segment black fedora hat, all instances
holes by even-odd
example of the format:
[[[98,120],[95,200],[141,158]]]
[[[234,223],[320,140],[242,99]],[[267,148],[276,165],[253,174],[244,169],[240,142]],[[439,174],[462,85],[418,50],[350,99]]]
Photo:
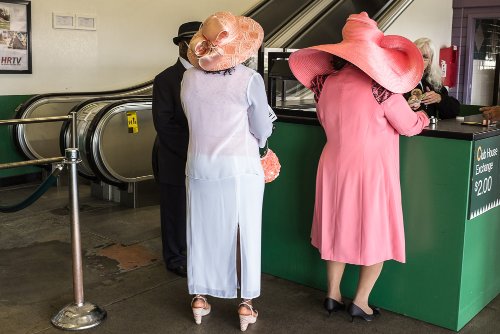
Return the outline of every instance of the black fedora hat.
[[[178,45],[181,40],[190,40],[194,34],[198,31],[202,23],[203,22],[195,21],[191,21],[193,22],[188,22],[181,24],[178,30],[178,36],[174,37],[173,40],[174,44]]]

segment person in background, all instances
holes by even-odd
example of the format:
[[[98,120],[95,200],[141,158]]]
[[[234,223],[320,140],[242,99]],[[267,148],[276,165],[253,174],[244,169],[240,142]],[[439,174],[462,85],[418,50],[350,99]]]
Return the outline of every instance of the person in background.
[[[414,42],[420,51],[424,62],[424,71],[423,76],[416,87],[404,95],[413,110],[416,111],[423,110],[429,115],[441,119],[447,119],[454,118],[458,115],[460,107],[459,101],[449,95],[445,86],[443,86],[438,56],[435,48],[431,40],[427,38],[420,38]]]
[[[484,106],[486,107],[481,107],[479,110],[481,111],[483,116],[486,120],[495,121],[500,121],[500,106]]]
[[[180,84],[185,71],[192,66],[187,59],[188,44],[191,38],[199,29],[201,22],[186,22],[179,27],[177,36],[173,38],[173,43],[178,46],[179,57],[176,63],[166,69],[155,77],[153,85],[153,92],[152,111],[154,124],[157,134],[153,152],[153,167],[155,178],[160,185],[160,208],[163,258],[167,269],[182,277],[186,277],[187,273],[186,258],[186,203],[185,170],[189,133],[187,121],[180,100]]]
[[[259,147],[264,147],[267,139],[272,134],[272,119],[269,111],[263,78],[255,71],[243,65],[246,60],[258,52],[264,36],[262,27],[252,19],[227,12],[218,12],[206,19],[189,44],[188,58],[195,67],[186,71],[181,86],[181,99],[188,122],[190,134],[186,168],[187,208],[188,290],[193,297],[191,305],[195,323],[200,324],[203,316],[210,312],[211,307],[205,295],[222,298],[237,298],[239,286],[242,300],[238,309],[241,332],[257,320],[258,313],[253,307],[252,300],[260,295],[261,262],[261,228],[264,185],[264,173],[260,160]]]
[[[421,54],[415,44],[401,36],[385,36],[377,27],[377,23],[368,17],[366,12],[350,15],[342,31],[343,40],[336,44],[314,46],[294,52],[289,59],[289,65],[296,78],[315,93],[318,118],[327,135],[327,141],[321,155],[317,171],[315,205],[311,235],[312,245],[320,251],[321,258],[326,261],[328,286],[324,307],[330,313],[345,309],[340,284],[346,263],[361,266],[356,294],[348,309],[351,319],[360,318],[371,322],[380,311],[368,304],[370,294],[381,272],[384,261],[393,259],[405,263],[405,245],[399,174],[399,134],[410,136],[418,134],[430,122],[425,112],[413,112],[402,94],[415,86],[421,78],[424,67]]]

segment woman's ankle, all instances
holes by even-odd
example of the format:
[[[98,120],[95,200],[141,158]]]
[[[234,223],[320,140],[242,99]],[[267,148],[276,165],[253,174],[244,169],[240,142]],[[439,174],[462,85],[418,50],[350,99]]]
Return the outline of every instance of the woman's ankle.
[[[244,299],[243,299],[239,306],[238,311],[239,314],[242,315],[252,315],[253,306],[252,304],[252,300]],[[246,306],[249,305],[250,305],[250,307]]]
[[[192,305],[193,308],[206,308],[208,305],[208,301],[205,296],[198,295],[193,298]]]
[[[355,299],[351,302],[360,308],[366,313],[368,314],[372,314],[373,312],[373,311],[370,307],[368,303],[368,301],[364,300],[359,300]]]
[[[342,296],[340,290],[341,289],[329,289],[327,292],[327,298],[333,299],[337,301],[337,302],[341,302],[342,300]]]
[[[327,298],[333,299],[334,300],[338,302],[342,302],[342,298],[341,294],[335,294],[329,293],[328,295],[327,293]]]

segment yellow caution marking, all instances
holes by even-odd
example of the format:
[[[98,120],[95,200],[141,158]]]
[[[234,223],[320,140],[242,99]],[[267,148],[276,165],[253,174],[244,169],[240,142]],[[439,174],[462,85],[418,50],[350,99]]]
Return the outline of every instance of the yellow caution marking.
[[[139,132],[138,127],[137,112],[133,111],[128,111],[130,112],[127,112],[128,133],[132,133],[134,134]]]

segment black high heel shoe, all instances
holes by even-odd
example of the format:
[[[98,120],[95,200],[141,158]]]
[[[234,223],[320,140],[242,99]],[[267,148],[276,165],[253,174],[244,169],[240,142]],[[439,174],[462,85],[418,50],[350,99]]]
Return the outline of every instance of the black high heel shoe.
[[[373,314],[369,314],[365,313],[362,309],[353,303],[351,303],[348,308],[348,312],[351,317],[351,322],[353,322],[356,317],[362,319],[366,321],[372,321],[376,318],[375,317],[380,315],[380,312],[378,308],[373,307],[369,306],[373,309]]]
[[[344,310],[345,308],[345,304],[337,301],[331,298],[327,298],[329,297],[325,298],[324,303],[323,302],[324,307],[329,314],[329,316],[330,316],[332,312],[336,312],[340,310]]]

